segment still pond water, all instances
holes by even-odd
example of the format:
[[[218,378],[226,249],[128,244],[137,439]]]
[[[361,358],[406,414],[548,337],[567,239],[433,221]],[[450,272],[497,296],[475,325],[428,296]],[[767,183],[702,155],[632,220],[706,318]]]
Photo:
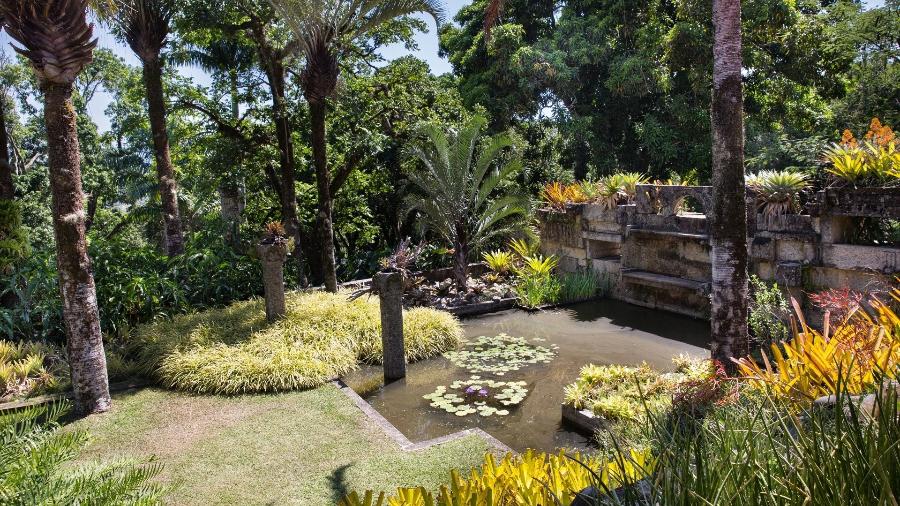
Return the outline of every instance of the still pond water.
[[[560,406],[563,400],[563,388],[577,378],[580,369],[587,364],[620,364],[635,365],[645,362],[662,371],[672,370],[671,357],[681,354],[704,356],[708,354],[709,330],[707,322],[609,300],[601,300],[538,313],[510,311],[466,319],[463,323],[467,339],[505,334],[526,339],[531,344],[554,349],[556,356],[549,364],[537,363],[492,379],[508,382],[525,382],[529,393],[521,404],[509,407],[507,416],[481,416],[477,414],[461,417],[430,406],[430,401],[423,398],[438,387],[469,378],[471,373],[442,357],[409,365],[407,379],[383,386],[380,368],[366,367],[346,377],[345,381],[412,441],[417,442],[442,436],[464,429],[479,427],[519,452],[529,448],[548,451],[558,448],[580,448],[588,446],[590,440],[561,426]]]

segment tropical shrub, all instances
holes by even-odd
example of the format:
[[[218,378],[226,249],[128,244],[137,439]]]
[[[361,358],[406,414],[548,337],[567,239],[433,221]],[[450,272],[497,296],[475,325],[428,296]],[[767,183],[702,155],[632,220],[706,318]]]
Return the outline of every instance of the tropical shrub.
[[[567,185],[558,181],[546,184],[541,194],[544,201],[549,207],[560,210],[564,209],[566,205],[571,204],[587,202],[589,198],[584,191],[584,186],[580,184]]]
[[[512,239],[509,243],[510,249],[518,256],[520,260],[529,257],[537,256],[539,252],[539,244],[536,242],[531,242],[525,239]]]
[[[558,264],[558,258],[552,255],[548,257],[540,255],[521,257],[522,265],[515,268],[516,278],[514,286],[519,304],[527,308],[536,308],[542,305],[558,303],[562,286],[559,280],[553,273]]]
[[[569,506],[578,499],[581,492],[591,486],[605,493],[633,484],[652,473],[654,465],[646,452],[627,452],[610,459],[601,459],[578,453],[567,455],[563,452],[556,454],[546,454],[529,450],[524,455],[518,456],[507,455],[498,463],[490,452],[486,455],[484,465],[467,476],[451,471],[450,484],[442,486],[436,495],[421,487],[399,489],[395,495],[387,498],[385,493],[366,492],[361,496],[354,491],[340,502],[340,506],[410,506],[429,505],[444,506],[467,505]]]
[[[68,383],[68,367],[65,362],[62,350],[52,345],[36,343],[16,343],[0,339],[0,403],[32,396],[58,392],[64,389]]]
[[[825,161],[831,166],[826,171],[840,181],[855,186],[867,186],[894,185],[900,182],[900,152],[897,148],[897,139],[890,127],[882,124],[877,118],[873,118],[862,145],[849,130],[845,130],[840,143],[833,144],[824,154]]]
[[[156,319],[221,305],[263,294],[259,262],[250,256],[238,253],[219,239],[194,236],[187,242],[185,254],[170,258],[163,255],[151,246],[138,247],[123,241],[93,240],[89,246],[97,289],[102,329],[107,336],[123,335],[130,327]],[[0,334],[12,339],[64,342],[65,337],[54,254],[47,250],[33,255],[15,268],[4,287],[17,297],[17,306],[11,309],[0,309]]]
[[[19,204],[12,200],[0,199],[0,275],[6,276],[10,274],[13,266],[27,258],[31,250],[27,235],[22,225],[21,212]],[[0,296],[1,298],[4,287],[0,287]]]
[[[780,399],[745,395],[742,400],[708,412],[703,419],[684,425],[674,425],[668,417],[655,417],[649,426],[649,438],[657,442],[654,446],[655,472],[651,480],[652,498],[643,504],[678,504],[779,505],[800,506],[804,505],[863,506],[875,504],[894,504],[897,500],[897,485],[900,481],[900,452],[896,449],[900,436],[900,414],[896,394],[878,395],[873,413],[865,415],[841,391],[836,403],[848,410],[815,408],[803,411],[802,416],[786,411]]]
[[[512,253],[507,251],[497,250],[498,251],[487,252],[482,255],[484,260],[493,273],[500,277],[506,276],[512,269],[514,265],[514,258]]]
[[[701,360],[683,356],[672,359],[676,369],[673,373],[661,373],[644,364],[637,367],[618,365],[608,365],[602,366],[590,364],[583,367],[576,381],[564,388],[565,403],[577,409],[587,409],[603,419],[608,429],[597,434],[601,447],[608,451],[621,447],[645,446],[647,442],[643,437],[643,428],[651,414],[667,412],[671,408],[673,398],[679,385],[690,380],[706,380],[713,376],[714,371],[709,360]]]
[[[441,236],[454,250],[453,276],[458,288],[464,290],[467,285],[467,272],[470,250],[476,250],[495,238],[507,236],[522,227],[522,219],[516,219],[526,214],[531,204],[526,197],[506,189],[502,184],[522,171],[522,162],[515,153],[508,161],[501,161],[501,154],[514,143],[508,135],[499,135],[488,138],[485,147],[476,149],[488,120],[476,115],[459,129],[448,134],[448,129],[442,125],[428,124],[420,127],[420,134],[427,140],[410,145],[410,152],[421,162],[422,170],[409,173],[408,177],[418,193],[411,195],[407,202],[410,209],[420,212],[425,226]]]
[[[739,370],[755,387],[772,392],[775,396],[788,398],[802,404],[823,396],[834,395],[843,390],[850,394],[859,394],[874,389],[880,374],[895,375],[900,364],[900,318],[886,303],[874,298],[869,302],[876,314],[872,315],[858,307],[841,321],[831,322],[827,313],[824,328],[821,332],[807,325],[798,304],[793,300],[799,325],[792,342],[771,345],[772,361],[763,350],[761,367],[753,358],[742,358],[735,361]],[[900,302],[900,290],[896,289],[890,295]]]
[[[359,362],[378,363],[382,355],[379,305],[376,298],[360,298],[349,302],[347,293],[289,293],[287,297],[287,316],[274,324],[265,323],[264,301],[257,299],[233,304],[227,307],[177,317],[136,328],[130,338],[130,344],[144,371],[168,387],[194,392],[230,394],[282,391],[316,387],[356,368]],[[413,361],[428,358],[457,347],[461,338],[461,328],[457,320],[447,313],[425,308],[415,308],[404,313],[404,331],[407,359]]]
[[[776,283],[768,284],[756,276],[751,276],[750,280],[751,294],[752,298],[750,303],[749,326],[754,341],[761,347],[767,347],[788,339],[790,335],[788,324],[791,315],[789,303]]]
[[[104,464],[73,464],[72,461],[90,438],[86,432],[61,431],[59,420],[68,411],[64,405],[53,405],[0,415],[0,503],[7,505],[82,504],[102,505],[123,504],[161,504],[164,489],[150,482],[161,470],[156,464],[143,464],[125,460]]]
[[[771,171],[765,170],[747,177],[746,185],[756,193],[759,208],[767,216],[777,216],[792,213],[800,212],[800,194],[809,187],[808,176],[802,173],[788,170],[778,171]]]

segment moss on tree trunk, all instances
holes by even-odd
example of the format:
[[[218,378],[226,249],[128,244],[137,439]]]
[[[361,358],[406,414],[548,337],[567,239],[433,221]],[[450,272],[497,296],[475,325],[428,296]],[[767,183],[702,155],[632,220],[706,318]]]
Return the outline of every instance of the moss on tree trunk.
[[[747,245],[747,215],[745,200],[742,76],[741,71],[741,0],[713,0],[714,41],[713,50],[714,65],[711,115],[713,148],[713,189],[712,210],[710,214],[712,257],[711,331],[712,337],[712,356],[733,372],[732,357],[742,357],[748,353],[748,275],[749,255]]]

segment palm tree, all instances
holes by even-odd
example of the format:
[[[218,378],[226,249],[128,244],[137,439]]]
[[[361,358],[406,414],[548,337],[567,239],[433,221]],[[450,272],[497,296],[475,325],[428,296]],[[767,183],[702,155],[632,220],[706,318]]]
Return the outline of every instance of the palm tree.
[[[50,185],[52,194],[52,214],[56,243],[59,280],[67,338],[67,353],[70,364],[76,411],[86,414],[108,411],[111,403],[95,288],[85,236],[85,196],[82,189],[79,144],[76,126],[76,115],[72,101],[73,84],[76,78],[91,61],[96,42],[93,38],[93,26],[87,23],[86,11],[89,0],[4,0],[0,5],[9,35],[22,46],[14,48],[31,62],[44,96],[44,116],[47,133]]]
[[[167,42],[174,9],[173,0],[114,0],[117,8],[111,21],[132,50],[142,62],[144,83],[146,91],[151,130],[153,140],[160,197],[163,211],[165,253],[170,256],[181,254],[184,250],[184,241],[178,201],[178,192],[174,169],[171,159],[167,127],[167,114],[162,81],[163,61],[161,53]]]
[[[230,98],[230,119],[236,122],[240,121],[240,102],[239,77],[241,73],[250,70],[253,64],[253,49],[234,39],[215,39],[202,46],[190,46],[186,50],[174,56],[178,63],[197,66],[209,73],[218,75],[227,79]],[[225,239],[235,247],[241,243],[239,235],[244,205],[244,197],[241,180],[234,174],[227,174],[219,186],[221,214],[228,228]],[[241,167],[242,146],[235,146],[234,153],[237,159],[232,160],[234,167]]]
[[[713,16],[714,32],[713,55],[714,61],[711,117],[713,146],[713,196],[710,217],[712,257],[712,305],[711,318],[712,340],[712,357],[727,367],[734,367],[730,358],[745,356],[748,352],[748,272],[749,256],[747,242],[747,216],[744,168],[743,108],[741,63],[741,0],[713,0]]]
[[[439,25],[443,20],[442,4],[434,0],[269,0],[294,33],[306,63],[301,76],[303,90],[310,109],[313,159],[317,178],[319,232],[321,236],[323,272],[326,290],[333,292],[337,290],[334,241],[332,219],[334,184],[327,159],[326,120],[327,100],[333,95],[339,76],[339,60],[347,42],[365,36],[385,23],[402,16],[418,13],[429,13]]]
[[[420,193],[409,198],[410,209],[421,211],[425,226],[442,236],[454,248],[453,277],[460,291],[467,288],[467,271],[470,251],[481,246],[494,237],[508,234],[521,227],[521,221],[509,220],[513,217],[526,215],[529,203],[527,197],[515,194],[497,195],[500,183],[522,171],[522,162],[517,156],[491,173],[501,152],[512,144],[510,137],[501,134],[490,138],[485,147],[476,154],[481,133],[487,124],[485,117],[475,116],[456,132],[447,133],[445,128],[432,123],[422,127],[421,132],[427,142],[411,146],[411,153],[421,161],[425,171],[409,174],[410,180]]]

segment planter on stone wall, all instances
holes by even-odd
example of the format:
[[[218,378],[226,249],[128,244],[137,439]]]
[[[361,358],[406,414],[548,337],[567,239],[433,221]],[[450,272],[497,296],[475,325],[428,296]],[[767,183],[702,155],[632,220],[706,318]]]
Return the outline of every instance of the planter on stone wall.
[[[900,217],[900,187],[888,188],[830,188],[817,193],[817,214],[823,216],[869,217],[871,218]]]

